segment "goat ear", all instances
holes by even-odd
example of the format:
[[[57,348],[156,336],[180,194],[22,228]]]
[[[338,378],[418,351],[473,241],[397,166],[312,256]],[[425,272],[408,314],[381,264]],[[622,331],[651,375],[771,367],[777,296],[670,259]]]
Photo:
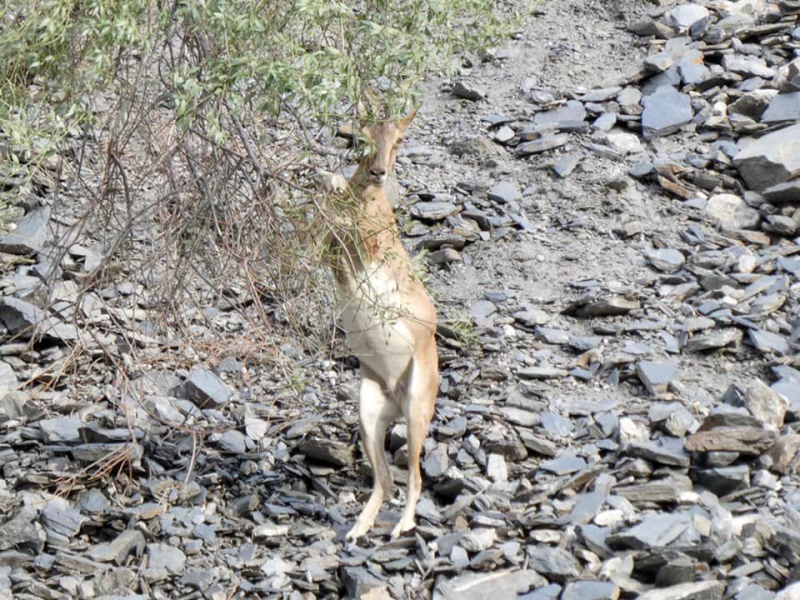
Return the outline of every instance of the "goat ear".
[[[416,116],[418,112],[420,107],[418,106],[412,110],[409,114],[399,120],[398,121],[398,125],[404,133],[406,131]]]

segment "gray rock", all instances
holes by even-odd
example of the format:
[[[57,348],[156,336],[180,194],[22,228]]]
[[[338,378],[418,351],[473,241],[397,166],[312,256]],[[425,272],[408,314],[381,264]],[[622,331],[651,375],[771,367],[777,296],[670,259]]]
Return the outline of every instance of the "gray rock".
[[[81,441],[80,430],[82,424],[79,418],[75,417],[59,417],[52,419],[46,419],[39,421],[39,426],[41,430],[43,439],[47,443],[61,443],[65,442],[70,443]]]
[[[789,403],[785,397],[757,378],[742,385],[742,400],[744,405],[753,416],[777,430],[783,426],[785,416]]]
[[[540,413],[541,424],[545,429],[548,432],[557,436],[563,437],[571,435],[574,429],[574,426],[571,420],[555,413],[544,411]]]
[[[33,255],[39,253],[44,247],[49,238],[48,224],[50,217],[50,207],[45,206],[34,210],[26,214],[18,223],[15,230],[7,234],[0,236],[0,251],[20,255]]]
[[[335,439],[324,438],[316,436],[307,436],[298,446],[298,451],[309,458],[339,467],[343,467],[351,465],[354,460],[354,449],[352,445]]]
[[[454,84],[451,92],[454,96],[475,102],[485,99],[488,93],[486,89],[481,86],[465,82],[458,82]]]
[[[588,102],[596,103],[605,102],[618,95],[622,88],[618,86],[611,87],[591,90],[582,96],[581,100],[585,103]]]
[[[756,57],[749,57],[733,54],[727,54],[723,56],[723,68],[728,71],[746,76],[752,76],[770,79],[775,76],[776,71],[770,67],[768,67],[763,59]]]
[[[796,582],[789,585],[782,590],[777,593],[774,600],[796,600],[800,599],[800,582]]]
[[[728,114],[737,114],[745,116],[756,121],[760,120],[770,101],[775,94],[773,90],[759,90],[745,93],[728,107]]]
[[[386,587],[385,583],[373,575],[363,567],[359,566],[354,567],[344,566],[341,570],[341,578],[347,593],[348,598],[355,599],[362,599],[371,590],[380,590]],[[376,600],[382,597],[375,595]]]
[[[573,525],[584,525],[590,522],[595,517],[602,507],[606,498],[606,493],[599,491],[594,491],[579,495],[568,518]]]
[[[776,441],[777,435],[774,431],[766,430],[758,420],[752,417],[733,413],[719,413],[711,415],[704,420],[699,430],[687,438],[685,446],[689,452],[738,452],[748,455],[758,455],[769,449]]]
[[[542,469],[553,473],[557,475],[563,475],[577,472],[585,468],[586,468],[586,462],[583,458],[572,455],[566,455],[550,460],[544,461],[538,466]]]
[[[454,214],[458,211],[458,207],[454,204],[450,202],[420,202],[411,207],[410,211],[411,215],[420,220],[434,222],[441,221]]]
[[[643,148],[639,139],[636,135],[627,132],[614,130],[607,133],[598,138],[605,143],[621,156],[626,156],[630,154],[636,154],[642,152]]]
[[[138,555],[142,552],[145,546],[145,539],[143,534],[139,530],[129,530],[124,531],[111,542],[107,543],[96,544],[89,550],[88,555],[91,559],[100,562],[114,562],[119,565],[122,565],[130,554],[135,551]]]
[[[765,189],[762,193],[763,199],[772,204],[791,203],[800,203],[800,179],[793,179],[793,180],[775,185]]]
[[[184,385],[187,396],[191,400],[200,408],[209,407],[218,407],[228,402],[233,394],[232,389],[221,379],[211,371],[198,366],[196,366],[191,371]]]
[[[245,436],[240,432],[236,430],[229,430],[219,436],[216,440],[216,442],[222,451],[233,454],[244,454],[247,450],[245,439]]]
[[[787,181],[800,167],[800,123],[762,136],[736,155],[733,162],[750,189],[759,191],[779,183]]]
[[[568,552],[560,548],[556,548],[545,546],[538,546],[530,545],[526,551],[530,568],[551,580],[562,583],[568,581],[576,579],[581,571],[578,561]]]
[[[759,329],[749,329],[748,335],[751,342],[759,351],[765,354],[789,355],[791,351],[788,341],[784,336],[774,333]]]
[[[710,15],[708,9],[698,4],[682,4],[666,12],[663,18],[665,23],[674,29],[679,33],[684,33],[697,23],[705,19],[708,19]]]
[[[522,197],[520,192],[516,185],[512,182],[506,181],[502,181],[493,186],[487,193],[488,198],[493,201],[503,204],[511,204],[519,201]]]
[[[743,339],[743,334],[741,330],[732,328],[726,328],[694,336],[685,343],[684,349],[689,352],[702,352],[722,348],[732,344],[737,344]]]
[[[36,511],[30,507],[22,507],[15,515],[0,525],[0,551],[12,549],[28,551],[32,553],[38,553],[42,551],[45,541],[45,535],[41,527],[36,522]]]
[[[635,550],[666,546],[682,535],[690,526],[691,521],[689,515],[682,513],[669,514],[665,513],[647,517],[642,522],[626,531],[609,536],[608,541],[610,545],[630,548]]]
[[[486,574],[478,573],[466,573],[453,577],[442,577],[437,579],[436,590],[433,596],[445,600],[484,600],[488,598],[528,598],[530,595],[518,596],[534,588],[544,589],[547,583],[539,574],[532,570],[527,569],[523,570],[510,569],[503,571],[494,571]],[[541,597],[541,600],[553,600],[557,597],[561,587],[555,586],[559,589],[554,596]],[[349,595],[350,598],[361,598],[362,596]]]
[[[576,581],[570,583],[566,586],[560,600],[617,600],[620,594],[620,590],[614,583],[599,581]]]
[[[580,162],[579,156],[572,154],[566,154],[558,159],[552,167],[553,171],[561,178],[566,178],[576,169]]]
[[[82,515],[65,500],[59,498],[50,501],[46,503],[41,513],[41,521],[47,535],[48,543],[58,545],[65,545],[77,535],[86,519]]]
[[[563,105],[557,108],[543,112],[539,112],[534,115],[534,125],[539,126],[552,125],[557,127],[560,123],[569,122],[584,121],[586,117],[586,111],[583,104],[579,101],[575,100],[569,100]]]
[[[680,251],[672,249],[660,249],[646,253],[646,257],[654,267],[660,271],[668,273],[673,273],[681,269],[685,263],[685,257]]]
[[[639,378],[651,394],[656,395],[664,394],[668,389],[670,382],[678,375],[678,368],[676,364],[647,361],[640,361],[637,365],[636,370]]]
[[[48,339],[58,341],[73,341],[79,338],[75,326],[65,324],[54,318],[49,316],[41,309],[29,303],[19,299],[7,296],[0,299],[0,320],[11,334],[29,338],[34,335],[41,335]]]
[[[496,531],[492,528],[476,528],[467,532],[462,538],[459,545],[469,552],[479,552],[491,548],[496,539]]]
[[[691,476],[698,484],[719,496],[723,496],[735,491],[746,488],[750,486],[750,471],[747,465],[732,466],[706,469],[696,469],[691,471]]]
[[[500,406],[500,411],[508,422],[525,427],[532,427],[540,423],[540,417],[537,413],[527,410],[511,406]]]
[[[675,64],[675,58],[668,52],[660,52],[655,54],[650,55],[645,58],[643,63],[646,70],[653,72],[660,73],[666,71]]]
[[[186,562],[186,555],[179,549],[169,545],[160,543],[152,543],[147,545],[148,563],[148,571],[157,570],[164,570],[170,574],[177,575],[182,575],[184,571]]]
[[[653,441],[648,441],[632,442],[625,447],[625,453],[630,456],[644,459],[670,466],[674,466],[686,468],[689,467],[690,461],[689,456],[683,451],[683,441],[678,438],[663,438]]]
[[[757,210],[747,205],[743,199],[738,196],[731,194],[718,194],[711,197],[706,204],[706,212],[718,220],[723,228],[731,230],[746,229],[752,229],[758,226],[761,216]]]
[[[688,95],[683,94],[668,86],[662,86],[649,96],[643,99],[642,127],[645,139],[668,135],[677,131],[692,120],[693,116],[691,101]]]
[[[553,149],[566,145],[570,140],[569,134],[563,133],[561,134],[547,134],[536,140],[520,144],[515,150],[516,157],[523,157],[544,152]]]
[[[594,121],[592,125],[594,129],[599,131],[608,132],[613,128],[617,121],[617,117],[615,113],[608,112],[604,112]]]
[[[566,377],[568,374],[567,370],[552,367],[529,367],[518,370],[517,375],[522,379],[554,379]]]
[[[787,237],[793,237],[797,231],[797,224],[792,217],[781,215],[768,215],[762,226],[764,230]]]
[[[428,453],[421,465],[423,470],[427,476],[432,479],[438,479],[446,472],[449,467],[449,458],[446,444],[439,444],[437,447]]]
[[[772,98],[767,108],[761,117],[761,121],[765,123],[771,123],[787,121],[795,121],[800,120],[800,92],[792,92],[794,93],[779,94]]]

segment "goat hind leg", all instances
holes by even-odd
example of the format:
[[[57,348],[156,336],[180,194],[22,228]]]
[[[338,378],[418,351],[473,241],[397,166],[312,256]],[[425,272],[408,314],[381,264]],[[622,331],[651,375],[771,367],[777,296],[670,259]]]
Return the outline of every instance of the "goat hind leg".
[[[391,492],[393,484],[384,449],[385,436],[388,425],[400,415],[399,408],[385,394],[380,383],[365,374],[361,383],[359,405],[359,414],[362,443],[373,472],[373,487],[370,497],[352,528],[346,535],[346,539],[356,539],[364,535],[371,529],[386,494]]]
[[[420,456],[429,425],[433,415],[438,389],[438,373],[435,354],[432,361],[415,363],[411,386],[403,400],[403,411],[407,422],[408,440],[408,477],[406,503],[400,520],[393,529],[391,537],[396,538],[405,532],[415,528],[415,510],[421,493],[422,483],[420,468]]]

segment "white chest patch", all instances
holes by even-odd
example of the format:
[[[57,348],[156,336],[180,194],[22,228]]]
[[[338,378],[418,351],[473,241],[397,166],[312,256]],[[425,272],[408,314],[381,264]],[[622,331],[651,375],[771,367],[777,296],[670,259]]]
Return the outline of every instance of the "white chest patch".
[[[363,274],[362,279],[347,287],[340,287],[338,298],[339,315],[345,330],[348,345],[357,357],[384,380],[385,384],[392,389],[405,370],[413,354],[415,342],[403,318],[408,316],[405,299],[389,269],[381,265],[370,265],[370,270]]]

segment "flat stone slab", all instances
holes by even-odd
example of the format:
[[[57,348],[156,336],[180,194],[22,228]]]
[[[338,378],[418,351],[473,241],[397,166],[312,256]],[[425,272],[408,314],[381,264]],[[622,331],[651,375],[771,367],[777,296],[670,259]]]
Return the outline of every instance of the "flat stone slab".
[[[733,163],[738,170],[750,189],[759,191],[786,181],[800,168],[800,123],[765,135],[753,142],[735,156]]]
[[[780,94],[776,95],[770,102],[766,110],[761,117],[761,121],[765,123],[770,123],[800,120],[800,92],[792,92],[794,93]]]
[[[642,114],[642,125],[644,137],[649,138],[664,136],[675,132],[692,120],[693,116],[690,97],[677,91],[670,86],[661,86],[652,94],[643,99],[644,110]]]
[[[41,251],[49,238],[48,226],[51,208],[46,206],[34,210],[26,214],[18,223],[15,230],[0,237],[0,251],[18,255],[33,255]]]
[[[723,598],[724,586],[722,582],[716,581],[699,582],[685,583],[670,587],[652,590],[638,596],[638,600],[720,600]]]

